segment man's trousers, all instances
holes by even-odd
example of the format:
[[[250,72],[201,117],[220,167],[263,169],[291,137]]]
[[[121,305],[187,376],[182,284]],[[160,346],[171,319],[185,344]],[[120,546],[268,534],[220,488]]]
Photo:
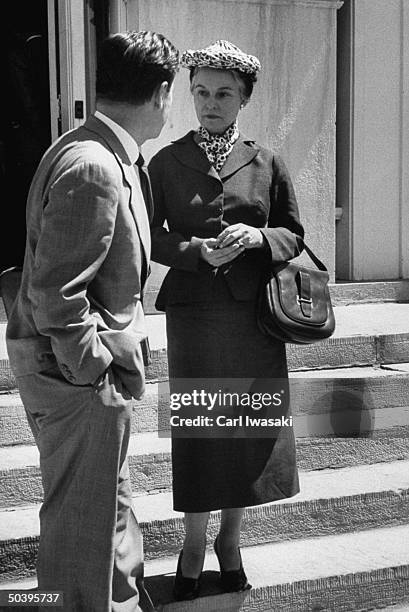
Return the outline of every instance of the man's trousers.
[[[143,551],[142,536],[132,508],[131,490],[127,457],[127,451],[130,434],[132,403],[131,397],[110,367],[97,385],[78,386],[68,383],[56,365],[50,369],[18,378],[19,391],[39,450],[44,499],[40,512],[40,540],[37,567],[38,589],[64,592],[64,612],[138,612],[152,609],[143,586]]]

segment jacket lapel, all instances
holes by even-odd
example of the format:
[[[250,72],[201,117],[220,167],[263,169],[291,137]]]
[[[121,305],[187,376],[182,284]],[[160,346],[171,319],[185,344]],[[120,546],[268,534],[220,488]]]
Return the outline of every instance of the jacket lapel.
[[[259,149],[253,141],[246,139],[240,135],[226,161],[219,174],[221,179],[223,179],[233,174],[241,168],[250,163],[258,153]]]
[[[194,141],[193,136],[194,132],[192,130],[187,134],[173,143],[179,146],[173,147],[172,152],[177,159],[184,165],[216,179],[220,181],[220,177],[208,160],[205,153]]]
[[[120,167],[125,180],[129,187],[130,191],[129,205],[136,224],[146,261],[146,267],[150,259],[150,229],[148,216],[139,184],[139,180],[136,174],[136,170],[133,165],[120,141],[108,126],[96,117],[90,116],[85,123],[83,127],[92,131],[102,138],[111,150],[115,157]]]
[[[191,131],[183,137],[173,143],[181,146],[174,147],[173,153],[181,163],[188,167],[192,168],[219,180],[231,175],[244,166],[251,162],[260,150],[254,142],[240,135],[220,172],[218,174],[208,160],[204,151],[195,143],[193,138],[194,132]]]

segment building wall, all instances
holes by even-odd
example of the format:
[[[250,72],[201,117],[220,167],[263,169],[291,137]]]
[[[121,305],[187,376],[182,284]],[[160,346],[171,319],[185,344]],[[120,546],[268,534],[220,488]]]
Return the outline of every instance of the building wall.
[[[333,278],[353,280],[409,278],[409,103],[409,3],[405,0],[346,0],[342,3],[337,0],[105,0],[110,31],[147,28],[164,32],[181,49],[203,46],[219,38],[226,38],[260,57],[263,68],[251,102],[240,116],[240,129],[283,156],[293,177],[309,244],[327,264]],[[161,147],[197,125],[189,90],[187,71],[182,69],[176,80],[175,98],[171,117],[160,138],[143,145],[147,160]],[[69,0],[59,0],[65,11],[60,10],[60,39],[71,41],[67,48],[76,49],[74,34],[85,30]],[[60,42],[60,61],[76,68],[77,72],[64,68],[75,85],[88,81],[84,62],[73,60]],[[71,85],[72,93],[61,95],[62,115],[68,117],[64,104],[72,111],[75,99],[81,97]],[[151,293],[159,286],[165,271],[155,264],[150,283]],[[337,127],[337,165],[335,169],[335,111]],[[85,25],[94,23],[84,8]],[[85,66],[93,54],[87,45]],[[342,215],[335,227],[335,208]],[[73,127],[73,118],[63,128]],[[335,176],[337,196],[335,204]]]
[[[333,0],[171,0],[127,0],[126,24],[128,28],[156,30],[166,35],[181,49],[203,47],[220,38],[229,40],[247,52],[257,55],[262,62],[262,70],[251,101],[240,115],[239,126],[243,133],[256,139],[259,143],[272,149],[284,158],[294,182],[308,243],[326,263],[333,279],[335,271],[335,106],[336,64],[336,10],[342,3]],[[143,148],[145,158],[149,159],[161,147],[184,134],[189,129],[196,128],[197,124],[189,90],[188,71],[182,69],[176,80],[173,109],[168,123],[159,139],[146,143]],[[150,282],[151,291],[157,288],[165,270],[156,266]]]

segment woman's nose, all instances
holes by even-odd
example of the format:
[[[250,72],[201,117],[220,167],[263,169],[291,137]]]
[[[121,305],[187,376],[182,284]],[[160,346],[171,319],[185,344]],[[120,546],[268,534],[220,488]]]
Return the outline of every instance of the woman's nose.
[[[217,104],[217,102],[215,98],[213,97],[209,97],[206,102],[206,106],[209,110],[212,109],[216,108]]]

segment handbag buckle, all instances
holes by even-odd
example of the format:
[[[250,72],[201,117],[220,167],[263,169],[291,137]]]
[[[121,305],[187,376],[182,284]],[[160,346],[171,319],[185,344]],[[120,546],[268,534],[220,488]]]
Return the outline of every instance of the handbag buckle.
[[[297,296],[297,302],[300,307],[301,311],[304,316],[304,317],[311,318],[313,305],[312,304],[312,298],[310,297],[306,297],[298,295]]]
[[[306,303],[312,305],[312,298],[308,298],[300,297],[298,294],[297,296],[297,301],[299,304],[302,303]]]

